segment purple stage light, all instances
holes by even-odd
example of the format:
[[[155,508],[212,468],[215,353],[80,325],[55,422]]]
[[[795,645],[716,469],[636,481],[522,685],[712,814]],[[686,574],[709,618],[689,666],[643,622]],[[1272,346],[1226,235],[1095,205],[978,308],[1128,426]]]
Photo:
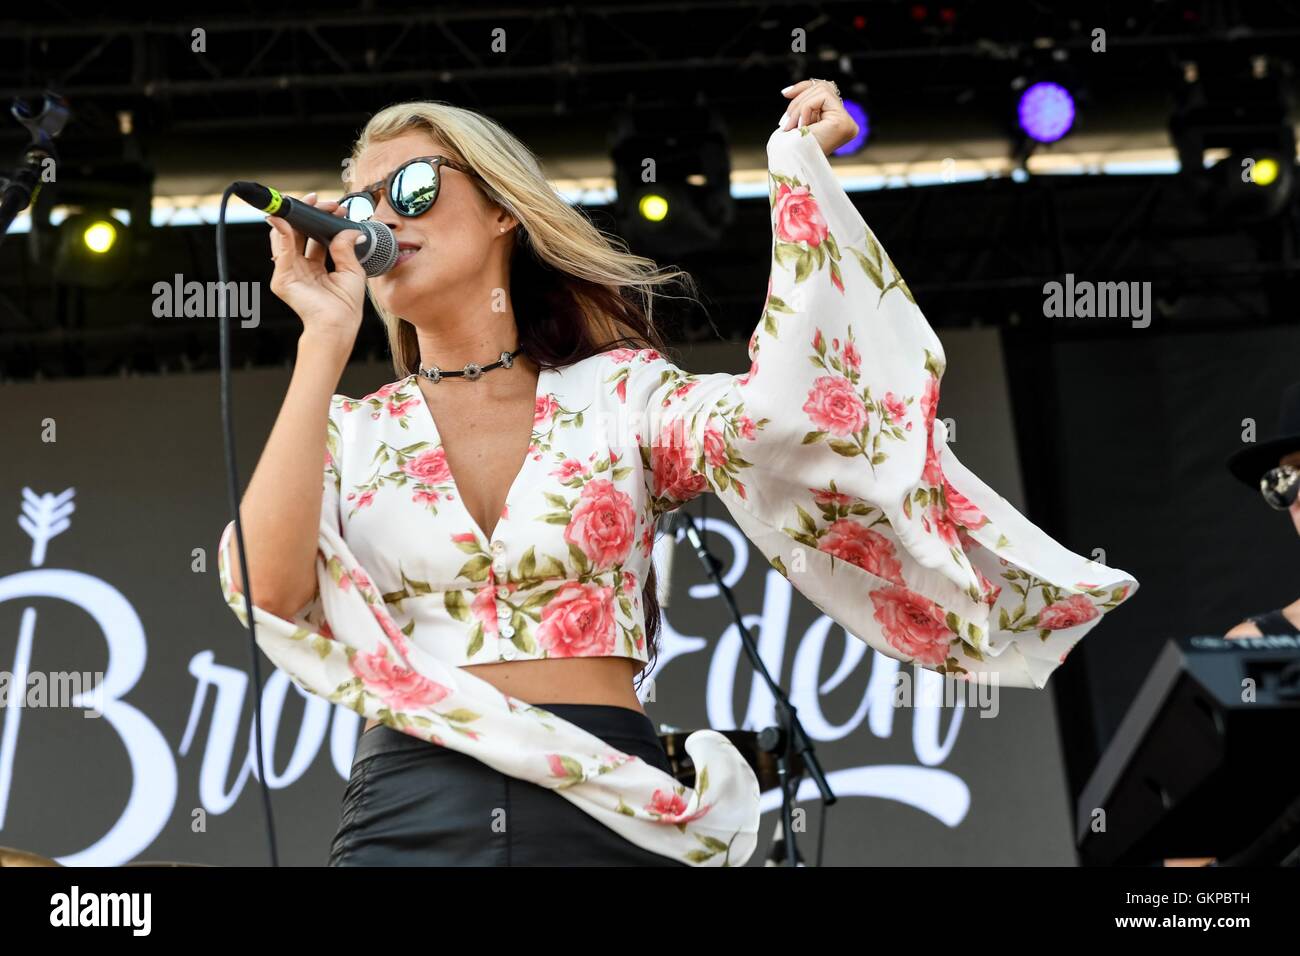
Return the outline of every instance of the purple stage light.
[[[859,134],[834,151],[833,155],[850,155],[863,148],[870,135],[870,125],[868,115],[863,107],[856,100],[844,99],[843,103],[846,111],[859,126]]]
[[[1049,81],[1033,83],[1020,97],[1018,108],[1019,124],[1026,135],[1039,142],[1049,143],[1060,139],[1071,129],[1075,116],[1075,104],[1069,92],[1062,85]]]

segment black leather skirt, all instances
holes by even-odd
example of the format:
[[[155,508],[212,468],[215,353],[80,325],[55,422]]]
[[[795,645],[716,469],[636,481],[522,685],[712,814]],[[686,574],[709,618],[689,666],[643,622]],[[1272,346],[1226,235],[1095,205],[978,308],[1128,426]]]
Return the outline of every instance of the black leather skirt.
[[[341,805],[341,819],[328,857],[329,866],[689,866],[635,845],[557,793],[536,784],[501,773],[472,757],[378,724],[361,735]],[[543,708],[669,773],[670,765],[649,717],[628,707],[588,704],[542,704]]]

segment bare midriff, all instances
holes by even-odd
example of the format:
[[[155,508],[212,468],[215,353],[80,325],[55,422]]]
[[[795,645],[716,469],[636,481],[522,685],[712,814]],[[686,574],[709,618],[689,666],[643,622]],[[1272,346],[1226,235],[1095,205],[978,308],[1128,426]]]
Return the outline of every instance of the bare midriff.
[[[622,657],[592,657],[588,658],[553,658],[495,662],[488,664],[467,665],[463,668],[513,697],[543,707],[548,703],[600,704],[626,707],[644,714],[644,710],[632,681],[645,665],[643,661]],[[379,720],[372,718],[366,721],[365,731],[379,724]]]

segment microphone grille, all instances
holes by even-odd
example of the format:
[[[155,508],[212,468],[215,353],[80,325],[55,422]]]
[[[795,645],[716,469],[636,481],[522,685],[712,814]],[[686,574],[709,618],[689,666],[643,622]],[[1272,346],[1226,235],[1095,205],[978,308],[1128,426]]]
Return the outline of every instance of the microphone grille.
[[[398,254],[397,241],[391,228],[380,222],[372,220],[359,224],[371,235],[370,249],[359,262],[368,276],[372,277],[385,273],[395,265]]]

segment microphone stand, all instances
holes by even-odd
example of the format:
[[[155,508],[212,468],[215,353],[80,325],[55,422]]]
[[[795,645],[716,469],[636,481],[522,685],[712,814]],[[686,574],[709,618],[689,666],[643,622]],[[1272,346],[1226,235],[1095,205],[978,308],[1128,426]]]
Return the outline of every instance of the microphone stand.
[[[35,115],[20,98],[11,105],[11,114],[29,131],[31,139],[22,156],[21,164],[9,174],[0,178],[0,241],[1,243],[16,215],[27,207],[40,187],[42,171],[47,160],[58,160],[53,141],[61,132],[69,117],[68,103],[54,92],[46,91],[42,110]]]
[[[765,682],[776,704],[778,725],[766,728],[757,735],[760,749],[775,755],[782,798],[782,825],[785,865],[793,867],[800,864],[793,826],[793,806],[798,780],[790,781],[791,757],[797,753],[820,791],[824,806],[834,804],[838,798],[831,790],[816,756],[813,745],[797,716],[796,709],[769,672],[759,653],[756,641],[746,626],[733,594],[722,579],[720,563],[705,545],[694,522],[682,508],[672,512],[669,526],[675,537],[679,529],[686,535],[705,568],[705,572],[714,583],[732,613],[745,651],[755,671]]]

